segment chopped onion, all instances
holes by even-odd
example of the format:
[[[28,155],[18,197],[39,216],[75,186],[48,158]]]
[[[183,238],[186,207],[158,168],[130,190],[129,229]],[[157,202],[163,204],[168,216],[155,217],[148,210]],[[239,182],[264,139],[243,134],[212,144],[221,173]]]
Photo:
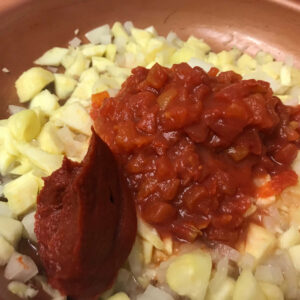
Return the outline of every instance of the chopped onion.
[[[137,296],[137,300],[174,300],[174,298],[169,294],[162,290],[151,285],[149,285],[143,294],[141,294]]]
[[[223,244],[218,244],[214,249],[212,253],[212,257],[214,261],[218,261],[224,257],[226,257],[231,260],[235,262],[237,262],[240,260],[241,256],[240,252],[233,248],[227,245]]]
[[[111,38],[110,28],[108,24],[101,26],[90,31],[85,34],[86,38],[93,44],[110,44],[112,36]]]
[[[132,22],[133,21],[127,21],[124,23],[124,27],[128,34],[132,33],[131,32],[131,30],[134,26]]]
[[[239,267],[243,270],[244,269],[248,269],[252,270],[254,267],[255,259],[251,254],[247,253],[243,254],[245,255],[242,255],[238,263]]]
[[[128,260],[129,265],[132,272],[135,277],[137,277],[142,273],[143,267],[143,263],[144,259],[143,258],[143,254],[141,242],[139,238],[137,237],[135,242],[129,255]]]
[[[12,255],[4,271],[4,277],[9,280],[16,280],[22,282],[26,282],[32,278],[38,273],[38,269],[36,265],[32,259],[28,256],[15,252]]]
[[[3,74],[4,73],[9,73],[10,71],[8,68],[4,67],[2,69]]]
[[[13,105],[9,105],[8,108],[9,113],[12,115],[17,113],[23,110],[25,110],[25,108],[21,106]]]
[[[81,39],[77,38],[79,37],[74,37],[73,39],[69,41],[69,44],[70,46],[75,48],[79,46],[81,43],[82,42]]]
[[[46,278],[40,275],[35,277],[36,281],[41,284],[42,287],[46,294],[47,294],[52,297],[52,300],[66,300],[67,298],[66,296],[62,296],[58,290],[52,288],[47,282]]]
[[[228,272],[229,265],[228,264],[228,259],[227,257],[223,257],[217,264],[217,265],[216,271],[211,281],[210,282],[209,289],[211,289],[213,291],[217,289],[223,283],[227,276]]]
[[[257,280],[262,281],[263,281],[275,284],[280,285],[283,283],[284,279],[282,273],[282,272],[279,266],[269,265],[261,265],[256,268],[255,276]]]
[[[37,242],[37,239],[34,231],[35,217],[35,211],[28,214],[22,219],[22,223],[24,227],[25,231],[25,233],[26,237],[30,239],[32,241]]]
[[[9,291],[14,294],[21,298],[25,299],[29,298],[33,298],[38,294],[38,290],[36,290],[29,285],[25,285],[24,283],[16,281],[13,281],[9,283],[7,288],[8,288]]]
[[[191,58],[188,62],[189,65],[193,68],[197,66],[202,68],[203,70],[207,72],[211,69],[212,65],[208,63],[197,58]]]

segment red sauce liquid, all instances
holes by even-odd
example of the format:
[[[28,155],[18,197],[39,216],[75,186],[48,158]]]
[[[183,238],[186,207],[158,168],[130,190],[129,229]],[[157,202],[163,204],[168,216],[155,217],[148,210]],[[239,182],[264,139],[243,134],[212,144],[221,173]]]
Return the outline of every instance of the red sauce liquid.
[[[171,70],[155,64],[150,71],[140,66],[134,70],[116,97],[104,99],[100,107],[94,106],[91,112],[96,132],[109,146],[123,167],[131,193],[135,200],[138,211],[145,220],[155,226],[162,236],[167,234],[178,240],[191,242],[200,237],[233,245],[237,242],[248,222],[244,216],[259,191],[260,195],[279,194],[284,188],[297,183],[297,175],[291,170],[290,165],[295,158],[298,150],[299,134],[299,108],[285,106],[272,92],[268,83],[254,80],[242,80],[241,76],[231,71],[220,73],[214,67],[207,73],[198,67],[192,68],[185,63],[172,66]],[[268,186],[263,190],[258,191],[253,181],[254,177],[270,174],[272,179]]]

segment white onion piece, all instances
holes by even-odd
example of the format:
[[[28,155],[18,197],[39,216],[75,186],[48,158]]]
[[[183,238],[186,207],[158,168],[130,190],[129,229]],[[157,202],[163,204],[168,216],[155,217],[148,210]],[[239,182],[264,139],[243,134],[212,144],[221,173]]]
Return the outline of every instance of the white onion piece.
[[[131,30],[134,26],[132,22],[133,21],[126,21],[124,24],[124,28],[127,32],[129,35],[131,32]]]
[[[38,283],[40,283],[42,287],[46,294],[47,294],[52,297],[50,298],[53,300],[66,300],[67,298],[66,296],[62,296],[59,291],[52,288],[47,282],[46,278],[42,276],[38,275],[40,276],[36,276],[35,279]]]
[[[16,281],[13,281],[9,283],[7,289],[12,293],[23,299],[33,298],[38,294],[38,290],[36,290],[30,286],[29,285],[25,285],[24,283]]]
[[[149,285],[143,294],[141,294],[137,296],[137,300],[174,300],[174,298],[169,294],[162,290],[151,285]]]
[[[214,66],[204,61],[197,58],[191,58],[188,62],[189,65],[193,68],[197,66],[203,69],[203,70],[207,72]]]
[[[8,108],[9,114],[10,114],[12,115],[17,113],[23,110],[25,110],[25,108],[21,106],[13,105],[9,105]]]
[[[86,38],[93,44],[110,44],[111,42],[111,37],[110,28],[108,24],[101,26],[90,31],[85,34]]]
[[[32,259],[28,256],[15,252],[12,255],[4,271],[4,277],[9,280],[14,280],[22,282],[26,282],[32,278],[38,273],[38,269],[36,265]]]
[[[227,245],[223,244],[218,244],[214,249],[212,253],[213,256],[212,257],[214,261],[218,261],[224,257],[226,257],[230,260],[237,262],[240,260],[241,256],[240,252],[233,248]]]
[[[246,254],[242,255],[238,263],[239,267],[243,270],[244,269],[248,269],[252,270],[254,267],[255,262],[255,258],[250,254],[248,253],[244,253]]]
[[[255,275],[256,279],[260,281],[263,281],[280,285],[283,283],[284,279],[280,267],[272,265],[261,265],[256,268]]]
[[[37,239],[34,231],[35,219],[35,211],[28,214],[22,219],[22,223],[24,227],[25,231],[25,236],[31,240],[32,241],[37,242]]]
[[[79,46],[81,43],[82,42],[81,39],[77,38],[79,37],[74,37],[73,39],[69,41],[69,44],[70,46],[75,48]]]
[[[209,289],[210,289],[213,291],[219,288],[219,286],[223,283],[227,276],[228,272],[229,265],[228,264],[228,259],[229,258],[225,257],[218,262],[217,266],[216,271],[210,283]]]

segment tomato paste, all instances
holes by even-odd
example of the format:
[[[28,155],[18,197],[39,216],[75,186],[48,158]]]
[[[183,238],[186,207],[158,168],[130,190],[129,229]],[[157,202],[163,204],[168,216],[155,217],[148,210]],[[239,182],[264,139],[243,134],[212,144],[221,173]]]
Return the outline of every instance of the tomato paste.
[[[131,194],[134,199],[139,213],[144,220],[156,227],[161,235],[171,235],[175,240],[192,242],[199,237],[208,241],[219,241],[230,244],[236,244],[247,223],[246,213],[258,196],[258,190],[254,183],[256,177],[271,175],[271,180],[265,191],[260,191],[262,195],[279,194],[284,188],[297,183],[297,176],[289,167],[297,155],[299,140],[299,107],[285,106],[273,93],[268,82],[252,80],[242,80],[241,76],[231,71],[221,73],[214,67],[207,73],[199,67],[192,68],[184,63],[175,65],[169,69],[156,64],[150,70],[140,67],[134,69],[116,97],[102,97],[99,105],[95,102],[91,112],[97,134],[105,141],[116,156],[124,171]]]
[[[135,206],[128,194],[127,187],[122,176],[119,176],[117,165],[108,147],[93,133],[88,152],[82,163],[77,163],[65,158],[62,167],[50,176],[44,179],[45,185],[38,197],[35,230],[37,236],[39,248],[39,255],[49,281],[52,286],[74,299],[94,299],[111,286],[118,271],[127,258],[136,236],[136,217]]]

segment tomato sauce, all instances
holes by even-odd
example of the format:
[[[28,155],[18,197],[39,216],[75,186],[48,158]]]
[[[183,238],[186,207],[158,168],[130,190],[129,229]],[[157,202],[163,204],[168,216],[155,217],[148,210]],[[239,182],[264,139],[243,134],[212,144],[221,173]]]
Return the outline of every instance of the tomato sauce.
[[[81,163],[74,162],[65,158],[62,167],[45,179],[45,185],[38,197],[35,227],[38,243],[38,254],[50,284],[64,295],[68,295],[73,299],[98,299],[99,295],[111,287],[120,267],[124,264],[130,252],[136,236],[136,216],[135,207],[123,178],[119,173],[117,165],[111,152],[107,146],[97,135],[93,133],[87,155]]]
[[[149,70],[142,67],[135,68],[115,98],[101,97],[100,105],[94,104],[91,112],[96,132],[108,145],[117,158],[124,171],[131,194],[135,201],[138,212],[144,220],[156,227],[161,235],[170,235],[177,240],[192,242],[198,238],[210,241],[220,241],[232,245],[236,243],[247,224],[246,213],[258,195],[258,190],[254,183],[254,178],[271,174],[271,181],[261,195],[279,194],[283,189],[297,183],[297,175],[291,170],[290,165],[297,155],[299,140],[299,107],[286,106],[273,94],[268,82],[252,80],[242,80],[241,76],[231,71],[220,73],[215,67],[207,73],[199,67],[192,68],[184,63],[175,65],[169,69],[156,64]]]

